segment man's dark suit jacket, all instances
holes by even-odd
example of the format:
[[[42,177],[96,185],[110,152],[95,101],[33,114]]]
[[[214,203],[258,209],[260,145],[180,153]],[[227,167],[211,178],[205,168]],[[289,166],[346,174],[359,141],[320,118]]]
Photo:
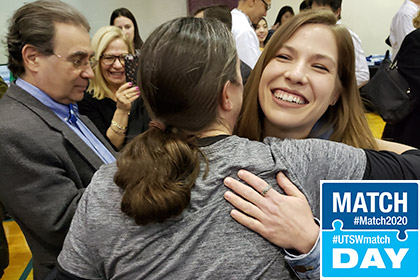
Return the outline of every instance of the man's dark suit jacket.
[[[59,118],[51,110],[18,86],[12,84],[5,95],[0,101],[0,201],[22,229],[33,255],[34,279],[43,279],[55,265],[57,256],[61,250],[63,242],[79,200],[84,190],[90,182],[94,173],[103,163],[91,148]],[[108,149],[114,153],[113,149],[87,117],[81,116],[81,119],[86,125],[101,141]]]

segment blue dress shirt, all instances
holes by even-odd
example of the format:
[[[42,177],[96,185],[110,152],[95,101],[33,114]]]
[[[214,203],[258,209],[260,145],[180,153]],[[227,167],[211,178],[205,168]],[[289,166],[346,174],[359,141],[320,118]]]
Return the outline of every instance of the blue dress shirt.
[[[76,122],[69,123],[70,112],[69,109],[69,105],[65,105],[57,102],[40,89],[25,81],[19,78],[16,81],[16,85],[20,87],[38,100],[43,104],[49,108],[81,138],[98,156],[105,163],[113,163],[116,159],[112,154],[92,132],[85,125],[79,117]],[[73,103],[73,108],[75,112],[76,116],[78,116],[78,112],[77,105]]]

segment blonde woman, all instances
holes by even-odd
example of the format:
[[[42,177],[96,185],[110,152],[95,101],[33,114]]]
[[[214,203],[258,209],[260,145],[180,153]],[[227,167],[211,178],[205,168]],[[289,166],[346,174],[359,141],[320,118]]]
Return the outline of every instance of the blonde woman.
[[[94,36],[92,40],[92,45],[95,52],[95,57],[99,62],[94,71],[95,76],[91,81],[83,100],[78,103],[80,113],[88,116],[101,132],[116,149],[120,149],[130,138],[146,130],[149,119],[143,105],[142,100],[138,100],[140,92],[138,86],[126,82],[125,67],[124,57],[129,54],[133,54],[133,48],[131,43],[120,28],[113,26],[107,26],[99,29]]]

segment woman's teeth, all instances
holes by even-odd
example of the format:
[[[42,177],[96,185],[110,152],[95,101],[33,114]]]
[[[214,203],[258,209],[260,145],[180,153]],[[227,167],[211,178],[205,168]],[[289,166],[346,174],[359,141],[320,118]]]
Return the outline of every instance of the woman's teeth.
[[[275,93],[274,91],[274,96],[278,99],[284,101],[293,103],[298,104],[305,104],[305,101],[301,97],[294,95],[289,94],[283,91],[276,91]]]
[[[121,72],[111,72],[109,73],[113,76],[121,76],[125,73]]]

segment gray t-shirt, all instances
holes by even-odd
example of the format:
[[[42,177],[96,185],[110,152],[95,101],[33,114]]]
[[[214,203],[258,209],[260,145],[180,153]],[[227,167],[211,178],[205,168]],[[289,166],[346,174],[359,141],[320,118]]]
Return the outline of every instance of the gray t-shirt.
[[[284,171],[294,183],[304,191],[314,211],[315,216],[319,216],[319,181],[323,179],[362,179],[366,164],[366,157],[363,150],[337,143],[314,139],[300,140],[280,140],[273,138],[267,138],[264,143],[251,141],[231,135],[208,146],[201,148],[209,160],[209,175],[203,180],[202,175],[205,169],[205,163],[201,164],[201,173],[192,190],[190,204],[179,217],[166,220],[164,223],[139,226],[130,218],[120,211],[120,204],[123,191],[112,181],[116,168],[115,164],[105,165],[96,173],[81,200],[58,260],[61,267],[78,277],[90,279],[297,279],[284,259],[284,251],[232,219],[229,214],[232,207],[222,196],[227,189],[223,184],[223,179],[227,176],[235,177],[239,169],[244,168],[260,176],[278,190],[275,177],[279,171]]]

